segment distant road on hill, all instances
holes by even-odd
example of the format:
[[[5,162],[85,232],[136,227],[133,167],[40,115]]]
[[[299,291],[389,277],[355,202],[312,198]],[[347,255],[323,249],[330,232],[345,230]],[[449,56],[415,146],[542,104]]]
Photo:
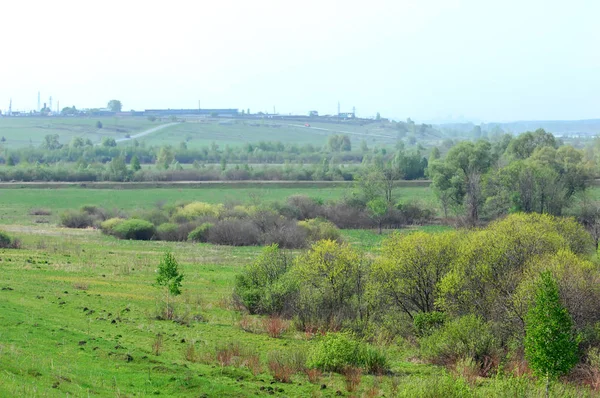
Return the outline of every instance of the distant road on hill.
[[[157,126],[152,128],[130,136],[129,138],[119,138],[115,140],[118,143],[142,137],[156,132],[165,128],[179,124],[180,123],[174,122],[173,123],[169,123]]]

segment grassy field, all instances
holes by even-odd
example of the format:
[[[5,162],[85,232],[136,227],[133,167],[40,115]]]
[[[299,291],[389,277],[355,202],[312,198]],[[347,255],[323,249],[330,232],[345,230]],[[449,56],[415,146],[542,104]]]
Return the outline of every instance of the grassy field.
[[[126,211],[152,208],[158,203],[174,203],[178,201],[201,201],[211,203],[221,203],[230,202],[253,203],[275,201],[283,201],[288,197],[295,194],[303,194],[324,200],[338,199],[351,194],[352,187],[331,187],[325,188],[310,186],[287,187],[285,188],[275,187],[247,188],[211,186],[207,188],[177,188],[129,189],[98,189],[80,188],[46,189],[27,188],[19,189],[0,189],[0,224],[33,224],[41,220],[56,223],[60,213],[68,209],[77,209],[84,205],[95,205],[109,209],[118,209]],[[412,187],[410,188],[397,188],[394,194],[402,202],[417,201],[434,205],[435,199],[429,187]],[[38,208],[49,209],[53,214],[49,217],[42,217],[29,214],[31,210]]]
[[[327,143],[328,136],[343,131],[348,132],[354,145],[358,145],[364,138],[370,146],[395,143],[394,133],[387,129],[383,130],[373,125],[361,126],[325,123],[315,124],[313,128],[305,128],[301,122],[239,121],[217,120],[197,121],[191,120],[137,139],[149,145],[171,145],[176,146],[185,141],[190,149],[205,146],[210,146],[213,142],[223,148],[227,145],[233,147],[263,141],[278,141],[300,145],[310,144],[321,146]],[[61,144],[67,144],[75,137],[88,138],[94,142],[100,142],[103,137],[122,138],[128,134],[132,135],[170,121],[166,120],[152,122],[145,117],[22,117],[0,118],[0,137],[4,137],[3,146],[9,148],[25,147],[30,145],[39,146],[43,141],[45,135],[58,134]],[[103,124],[102,130],[95,127],[98,120]],[[129,145],[126,141],[119,145]]]
[[[231,308],[230,297],[233,280],[240,267],[258,254],[259,248],[236,248],[189,244],[167,244],[159,242],[124,242],[102,236],[96,231],[75,231],[44,227],[29,229],[18,226],[5,228],[23,239],[24,249],[1,251],[3,277],[0,286],[0,360],[3,375],[0,379],[0,396],[123,396],[160,394],[167,396],[243,396],[268,395],[264,388],[274,386],[279,396],[308,396],[321,390],[320,384],[326,384],[325,397],[345,389],[341,376],[325,375],[318,385],[308,383],[305,376],[295,376],[293,384],[271,384],[272,377],[264,370],[255,376],[246,368],[217,366],[208,359],[217,347],[234,342],[256,350],[264,363],[268,352],[275,350],[307,350],[310,344],[303,334],[289,330],[281,339],[273,339],[264,334],[246,333],[239,328],[239,314]],[[160,292],[152,286],[159,257],[168,246],[182,264],[184,275],[184,293],[179,302],[179,308],[191,320],[187,326],[155,319]],[[392,364],[406,376],[441,375],[441,368],[407,362],[402,355],[397,354]],[[158,333],[163,336],[162,351],[157,356],[153,349]],[[377,382],[373,377],[364,377],[364,391]],[[185,357],[190,345],[194,345],[196,360]],[[381,389],[389,389],[389,385],[381,383]]]
[[[215,203],[225,201],[281,200],[291,194],[302,193],[327,199],[342,197],[348,190],[341,188],[320,189],[303,187],[263,189],[164,189],[116,190],[70,188],[60,189],[0,189],[2,229],[22,241],[22,249],[0,249],[0,396],[54,397],[75,396],[125,397],[142,396],[239,397],[261,396],[302,397],[424,397],[503,397],[540,396],[542,389],[527,379],[501,378],[476,379],[470,383],[440,367],[426,364],[417,359],[414,346],[402,341],[382,347],[390,360],[391,374],[384,376],[363,375],[356,390],[349,393],[343,376],[325,372],[313,383],[301,372],[292,376],[292,383],[278,383],[268,371],[267,358],[271,352],[306,354],[314,345],[313,337],[289,327],[280,338],[269,337],[262,325],[263,317],[242,316],[233,304],[231,297],[235,276],[260,253],[261,248],[216,246],[208,244],[126,241],[106,236],[95,230],[73,230],[55,226],[56,216],[61,210],[91,204],[130,210],[155,206],[156,201],[199,200]],[[163,293],[154,285],[159,259],[167,249],[174,253],[184,274],[183,293],[176,301],[178,322],[157,319]],[[367,230],[345,230],[342,237],[350,244],[375,256],[389,231],[381,235]],[[217,350],[234,344],[240,347],[243,358],[227,366],[216,354]],[[429,188],[401,188],[397,193],[401,199],[433,200]],[[30,208],[48,207],[53,213],[48,224],[35,224]],[[584,391],[561,385],[555,387],[554,396],[591,396]],[[440,225],[418,228],[433,233],[448,229]],[[252,322],[259,326],[252,332],[244,331],[242,322]],[[415,229],[407,228],[400,233],[409,233]]]
[[[168,144],[176,146],[185,141],[189,149],[204,146],[210,146],[213,142],[222,147],[227,145],[231,147],[239,146],[248,143],[254,143],[262,141],[280,141],[284,143],[293,143],[299,146],[310,144],[317,146],[325,145],[330,135],[345,131],[350,132],[349,136],[354,145],[358,145],[363,138],[371,145],[395,143],[395,139],[385,137],[382,135],[393,136],[393,133],[386,132],[382,133],[376,127],[362,126],[348,126],[341,124],[331,124],[327,123],[315,124],[313,128],[306,128],[299,122],[234,121],[221,123],[217,121],[199,122],[190,121],[170,127],[139,139],[140,142],[144,142],[148,145],[161,145]],[[322,128],[332,131],[321,130]]]
[[[51,134],[58,134],[60,143],[67,144],[75,137],[89,138],[94,143],[101,141],[103,137],[122,138],[127,134],[134,134],[156,126],[159,122],[152,122],[144,117],[91,117],[87,118],[79,117],[14,117],[10,118],[0,118],[0,136],[7,140],[1,144],[9,148],[25,147],[30,145],[39,146],[43,141],[45,136]],[[96,128],[96,124],[99,120],[103,124],[103,129]]]

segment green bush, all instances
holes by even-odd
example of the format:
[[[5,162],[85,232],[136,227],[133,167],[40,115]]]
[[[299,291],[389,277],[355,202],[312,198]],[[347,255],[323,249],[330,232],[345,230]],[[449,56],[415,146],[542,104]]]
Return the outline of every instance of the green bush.
[[[20,246],[20,240],[11,238],[8,234],[3,231],[0,231],[0,248],[19,248]]]
[[[112,229],[112,234],[117,237],[121,239],[142,240],[149,240],[153,238],[155,234],[155,228],[153,224],[149,222],[144,220],[134,219],[130,219],[116,224]]]
[[[446,318],[444,313],[435,311],[429,312],[418,313],[413,317],[413,322],[417,336],[423,337],[429,335],[439,328],[443,326]]]
[[[426,336],[420,339],[420,346],[422,355],[427,359],[435,363],[445,364],[452,363],[462,358],[471,358],[479,363],[487,356],[492,356],[496,348],[496,341],[492,333],[489,325],[480,318],[474,315],[468,315],[453,320],[444,324],[441,328]]]
[[[196,242],[207,242],[208,238],[208,235],[209,231],[213,224],[209,223],[203,223],[203,224],[194,229],[193,231],[189,233],[188,238],[189,241]]]
[[[317,368],[324,371],[330,371],[341,372],[348,366],[362,367],[369,372],[381,374],[388,368],[388,364],[386,356],[380,351],[366,344],[359,342],[346,333],[327,333],[317,344],[310,353],[308,358],[307,365],[310,368]]]
[[[120,218],[112,218],[105,221],[100,224],[100,229],[104,232],[110,234],[111,234],[115,226],[121,223],[126,220]]]
[[[292,265],[292,258],[281,250],[276,244],[264,248],[260,256],[251,264],[245,267],[236,278],[234,290],[234,298],[238,301],[252,314],[276,314],[281,315],[286,314],[294,302],[294,298],[298,288],[297,284],[293,278],[287,277],[288,271]]]
[[[179,241],[179,228],[178,224],[170,223],[165,223],[160,225],[156,229],[156,236],[158,240],[165,241]]]
[[[340,232],[338,228],[332,223],[328,221],[323,219],[318,218],[298,222],[298,225],[306,230],[307,236],[308,241],[312,242],[316,242],[320,240],[332,240],[336,241],[340,239]]]
[[[85,228],[90,227],[94,225],[96,221],[94,217],[86,212],[72,210],[68,210],[61,214],[60,219],[60,223],[64,226],[70,228]]]

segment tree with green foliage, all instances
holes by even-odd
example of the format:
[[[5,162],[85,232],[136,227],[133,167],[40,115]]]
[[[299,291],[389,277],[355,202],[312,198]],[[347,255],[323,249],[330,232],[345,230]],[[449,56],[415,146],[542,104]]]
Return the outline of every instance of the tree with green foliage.
[[[534,132],[526,132],[511,140],[506,149],[506,153],[510,158],[518,160],[519,159],[523,160],[529,158],[537,148],[547,147],[557,149],[559,144],[551,133],[547,133],[544,129],[538,129]]]
[[[299,296],[298,309],[298,318],[301,324],[311,323],[315,325],[330,327],[340,326],[343,321],[356,319],[363,320],[366,315],[365,303],[363,297],[366,284],[366,260],[361,254],[347,244],[342,244],[332,240],[321,240],[313,245],[309,251],[298,257],[293,269],[294,277],[301,287]]]
[[[558,285],[550,271],[542,272],[536,288],[534,304],[528,312],[526,320],[526,333],[524,343],[526,360],[536,376],[546,378],[546,396],[549,396],[550,381],[570,371],[578,361],[578,339],[573,330],[573,324],[570,314],[562,304],[560,298]]]
[[[461,235],[455,232],[447,232],[436,234],[430,234],[423,232],[417,232],[406,235],[395,233],[384,240],[382,246],[382,255],[374,262],[370,278],[369,289],[371,296],[380,301],[382,305],[378,307],[391,311],[400,311],[406,314],[412,319],[416,313],[429,312],[436,310],[435,304],[438,294],[438,284],[450,268],[451,263],[455,261],[462,241]]]
[[[382,197],[378,197],[367,202],[367,207],[369,215],[376,222],[378,226],[378,230],[380,235],[382,234],[382,223],[387,213],[388,209],[388,202],[384,199]]]
[[[123,181],[127,179],[128,173],[127,167],[124,158],[121,156],[117,156],[112,159],[109,163],[108,168],[110,175],[110,179],[114,181]]]
[[[122,104],[121,101],[113,99],[108,102],[107,107],[110,111],[115,112],[121,112],[122,108]]]
[[[85,142],[82,137],[74,137],[71,142],[70,145],[71,148],[81,148],[85,146]]]
[[[432,180],[432,188],[438,195],[446,211],[447,202],[453,202],[457,205],[462,205],[466,211],[466,219],[469,225],[476,225],[479,219],[479,210],[484,201],[482,193],[482,180],[484,176],[497,160],[493,155],[490,142],[485,141],[475,142],[462,142],[451,148],[443,162],[437,160],[427,172]]]
[[[131,159],[130,164],[131,168],[134,172],[137,171],[141,170],[141,165],[139,159],[137,155],[134,155]]]
[[[14,156],[12,154],[8,156],[6,163],[7,166],[15,166],[17,162],[18,163]]]
[[[62,146],[59,141],[59,135],[57,134],[49,134],[44,137],[44,141],[42,145],[43,148],[49,150],[53,150],[60,149]]]
[[[173,149],[170,145],[166,145],[161,147],[159,151],[158,155],[156,159],[156,164],[158,168],[167,169],[169,168],[175,158]]]
[[[164,288],[166,293],[167,315],[167,319],[170,319],[172,315],[172,311],[170,305],[170,300],[171,296],[176,296],[181,294],[181,288],[184,275],[179,272],[178,263],[174,256],[171,252],[167,251],[164,255],[159,264],[157,271],[156,286]]]
[[[116,147],[117,145],[116,141],[114,138],[108,137],[104,137],[102,140],[102,146],[105,147]]]

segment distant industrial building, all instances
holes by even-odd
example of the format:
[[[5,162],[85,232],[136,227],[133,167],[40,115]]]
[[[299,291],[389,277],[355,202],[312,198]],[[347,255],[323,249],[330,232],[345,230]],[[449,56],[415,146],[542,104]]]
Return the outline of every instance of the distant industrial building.
[[[238,109],[148,109],[143,112],[145,116],[207,116],[230,117],[235,117],[239,115]]]

